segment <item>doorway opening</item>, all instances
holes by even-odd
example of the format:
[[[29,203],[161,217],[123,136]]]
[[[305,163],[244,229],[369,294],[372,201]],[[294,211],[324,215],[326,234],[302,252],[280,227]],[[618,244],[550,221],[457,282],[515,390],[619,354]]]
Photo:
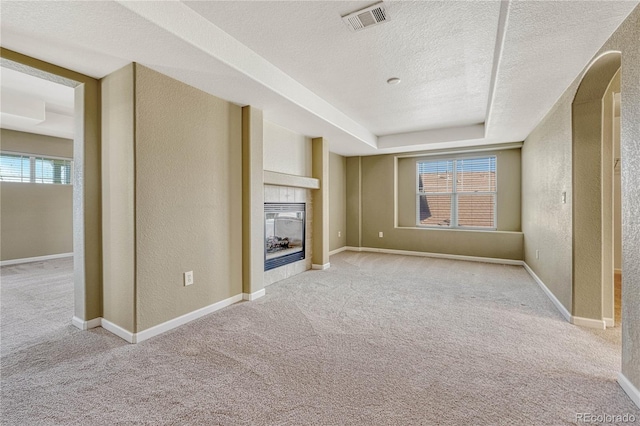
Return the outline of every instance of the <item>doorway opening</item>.
[[[619,151],[615,150],[615,139],[617,134],[619,148],[619,107],[617,125],[615,118],[615,99],[620,97],[621,52],[611,51],[601,55],[592,62],[583,77],[572,104],[573,143],[572,148],[573,192],[573,297],[572,314],[580,324],[599,329],[616,326],[615,260],[616,254],[615,227],[621,221],[616,220],[615,197],[615,177],[616,159],[621,162]],[[618,257],[622,257],[621,247]]]
[[[621,167],[622,163],[620,138],[621,128],[620,114],[621,106],[621,95],[619,91],[613,93],[613,161],[614,165],[613,169],[613,219],[614,283],[614,326],[620,326],[621,322],[622,304],[622,224]],[[619,77],[620,71],[617,72]]]
[[[0,64],[2,71],[2,130],[2,144],[0,156],[0,179],[2,203],[2,248],[1,254],[2,276],[3,352],[38,340],[52,332],[66,333],[70,321],[77,326],[78,306],[85,306],[84,246],[77,238],[83,234],[84,212],[84,167],[82,146],[84,142],[84,102],[78,101],[83,95],[83,84],[6,58],[4,50]]]

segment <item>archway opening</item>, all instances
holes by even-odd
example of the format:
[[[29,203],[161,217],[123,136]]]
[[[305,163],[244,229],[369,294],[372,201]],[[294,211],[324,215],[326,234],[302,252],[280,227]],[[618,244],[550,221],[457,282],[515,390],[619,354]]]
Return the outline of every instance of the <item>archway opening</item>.
[[[620,91],[621,52],[607,52],[595,59],[585,73],[575,96],[572,107],[573,234],[573,297],[572,312],[574,323],[602,329],[615,324],[614,259],[614,172],[615,164],[614,141],[614,95]]]

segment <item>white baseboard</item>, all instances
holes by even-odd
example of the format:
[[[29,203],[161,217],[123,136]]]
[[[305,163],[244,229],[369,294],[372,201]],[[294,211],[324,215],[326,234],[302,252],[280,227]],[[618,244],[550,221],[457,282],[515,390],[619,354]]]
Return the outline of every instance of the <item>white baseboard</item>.
[[[615,322],[613,318],[603,318],[604,323],[605,321],[605,326],[608,328],[614,327],[615,326]]]
[[[242,294],[236,295],[213,304],[199,309],[150,328],[137,333],[134,336],[134,343],[139,343],[143,341],[185,324],[206,315],[238,302],[242,300]]]
[[[567,309],[556,297],[548,288],[529,266],[526,262],[522,262],[525,269],[539,286],[560,312],[565,319],[572,324],[572,317],[570,313]]]
[[[619,373],[618,378],[618,382],[619,384],[633,402],[640,408],[640,391],[621,373]]]
[[[330,263],[325,263],[327,264],[320,265],[316,264],[312,264],[312,269],[315,270],[325,270],[330,268]]]
[[[132,333],[117,325],[103,318],[102,319],[101,324],[102,328],[121,338],[130,343],[137,343],[136,334]]]
[[[85,321],[75,316],[72,319],[72,325],[81,330],[86,330],[94,328],[101,326],[101,322],[102,318],[98,317],[88,321]]]
[[[589,328],[600,329],[606,329],[607,326],[612,327],[614,322],[613,319],[598,320],[574,316],[569,312],[528,265],[523,261],[523,265],[526,271],[527,271],[549,298],[567,321],[575,325]],[[607,321],[611,320],[611,325],[607,325]]]
[[[379,248],[359,247],[347,247],[346,249],[350,251],[365,252],[370,252],[392,254],[413,256],[437,258],[456,260],[470,261],[487,263],[491,263],[520,266],[523,265],[523,261],[519,260],[493,258],[457,255],[438,253],[411,251]]]
[[[348,247],[347,246],[343,246],[343,247],[333,250],[329,252],[329,256],[331,256],[342,252],[348,249]]]
[[[606,325],[604,320],[599,320],[587,318],[572,316],[571,319],[571,323],[575,325],[589,328],[598,329],[602,329],[602,330],[606,329]]]
[[[266,295],[266,291],[264,288],[253,293],[243,293],[242,296],[242,300],[249,301],[253,301],[262,297]]]
[[[189,313],[137,333],[133,333],[103,318],[102,317],[88,322],[100,320],[100,325],[106,330],[112,333],[130,343],[139,343],[143,341],[185,324],[206,315],[243,300],[243,295],[239,294]],[[252,294],[254,295],[261,292],[259,291]],[[260,290],[262,291],[264,296],[264,290]],[[79,328],[77,324],[73,323]]]
[[[74,253],[62,253],[58,254],[42,256],[26,258],[19,259],[15,259],[0,261],[0,266],[5,266],[26,263],[36,262],[49,260],[61,258],[72,257]]]

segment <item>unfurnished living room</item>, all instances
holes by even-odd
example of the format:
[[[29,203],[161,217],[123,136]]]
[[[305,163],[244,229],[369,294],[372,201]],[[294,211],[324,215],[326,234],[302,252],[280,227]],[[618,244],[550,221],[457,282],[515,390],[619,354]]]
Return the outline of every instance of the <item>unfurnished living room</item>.
[[[0,55],[0,345],[1,423],[9,425],[165,424],[184,425],[480,425],[640,424],[640,115],[640,8],[638,1],[25,1],[1,1]]]

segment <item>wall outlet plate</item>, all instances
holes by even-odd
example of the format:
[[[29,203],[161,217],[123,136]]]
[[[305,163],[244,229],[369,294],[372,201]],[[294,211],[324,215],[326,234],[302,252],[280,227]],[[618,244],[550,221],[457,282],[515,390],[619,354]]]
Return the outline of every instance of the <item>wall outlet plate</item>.
[[[381,230],[379,233],[379,238],[383,238],[383,233]]]
[[[186,286],[194,284],[193,271],[189,271],[184,273],[184,286]]]

